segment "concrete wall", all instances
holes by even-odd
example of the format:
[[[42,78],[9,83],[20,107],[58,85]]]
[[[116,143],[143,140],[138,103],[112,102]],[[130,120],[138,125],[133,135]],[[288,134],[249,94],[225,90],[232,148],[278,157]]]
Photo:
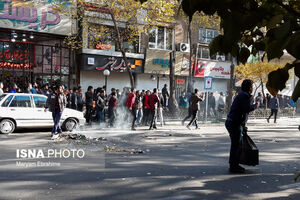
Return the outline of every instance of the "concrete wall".
[[[98,71],[94,70],[95,71],[81,71],[80,74],[80,84],[82,87],[83,91],[86,91],[88,86],[90,85],[94,87],[94,88],[101,87],[105,85],[105,78],[102,71]],[[107,91],[110,91],[113,87],[122,91],[123,87],[130,87],[130,82],[128,74],[125,72],[126,73],[111,72],[111,73],[107,80]]]
[[[152,90],[157,87],[157,79],[154,81],[150,79],[151,74],[138,74],[137,76],[136,83],[137,85],[136,89],[140,90],[144,89],[153,91]],[[159,89],[161,90],[165,84],[169,85],[169,78],[167,75],[165,80],[164,81],[161,77],[159,80]]]

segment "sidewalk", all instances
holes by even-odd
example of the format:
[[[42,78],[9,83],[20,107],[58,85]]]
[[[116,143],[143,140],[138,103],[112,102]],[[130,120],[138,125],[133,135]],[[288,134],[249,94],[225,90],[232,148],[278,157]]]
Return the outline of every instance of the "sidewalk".
[[[248,121],[248,125],[251,126],[260,125],[264,125],[268,126],[268,125],[272,126],[277,125],[275,126],[282,125],[300,125],[300,117],[291,118],[289,117],[281,117],[277,119],[277,123],[275,124],[273,123],[274,119],[272,117],[270,120],[270,124],[269,122],[268,124],[266,119],[249,119]],[[222,121],[214,120],[209,120],[205,122],[206,121],[199,120],[198,123],[202,125],[200,126],[224,126],[225,120],[226,119],[222,119]],[[172,120],[167,120],[166,123],[167,126],[173,125],[177,126],[181,126],[181,120],[176,119],[178,120],[170,119]],[[188,121],[187,122],[186,120],[185,125],[187,125]]]

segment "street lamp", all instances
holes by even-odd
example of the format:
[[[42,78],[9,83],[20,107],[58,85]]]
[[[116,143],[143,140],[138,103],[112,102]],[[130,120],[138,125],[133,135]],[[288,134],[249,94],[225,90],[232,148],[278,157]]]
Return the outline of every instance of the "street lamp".
[[[103,72],[103,74],[105,77],[105,93],[107,89],[107,78],[110,74],[110,71],[107,69],[106,68]]]
[[[159,85],[160,73],[160,69],[159,71],[153,70],[151,75],[150,78],[152,81],[158,80],[157,81],[157,89],[159,89]],[[163,81],[164,80],[166,80],[166,76],[164,73],[162,76]]]

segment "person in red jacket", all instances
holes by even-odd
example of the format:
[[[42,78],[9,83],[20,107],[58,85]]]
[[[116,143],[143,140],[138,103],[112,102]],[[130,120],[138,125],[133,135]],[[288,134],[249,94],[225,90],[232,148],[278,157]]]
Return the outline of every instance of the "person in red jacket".
[[[151,94],[149,90],[147,90],[145,96],[144,94],[143,103],[143,115],[142,124],[146,126],[148,125],[149,119],[150,109],[149,102],[149,98],[150,94]]]
[[[136,95],[136,91],[133,87],[131,90],[131,94],[130,92],[127,97],[126,105],[129,111],[132,114],[133,118],[131,129],[132,130],[136,130],[135,127],[135,122],[137,118],[136,117],[136,109],[135,105]]]
[[[110,127],[113,127],[115,122],[116,117],[117,101],[117,96],[115,92],[113,92],[112,91],[111,96],[109,100],[108,106],[109,114],[109,121]]]
[[[150,131],[153,127],[153,129],[157,129],[156,124],[156,115],[157,105],[159,101],[159,98],[157,94],[157,89],[155,88],[154,87],[153,92],[149,97],[150,114],[151,120],[149,129]]]

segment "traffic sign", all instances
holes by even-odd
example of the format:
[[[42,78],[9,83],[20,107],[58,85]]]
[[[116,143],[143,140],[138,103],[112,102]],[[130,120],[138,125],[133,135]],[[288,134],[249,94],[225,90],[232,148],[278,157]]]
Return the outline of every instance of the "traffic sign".
[[[207,77],[204,77],[204,89],[207,90],[212,90],[213,82],[213,77],[209,76],[205,76]]]

